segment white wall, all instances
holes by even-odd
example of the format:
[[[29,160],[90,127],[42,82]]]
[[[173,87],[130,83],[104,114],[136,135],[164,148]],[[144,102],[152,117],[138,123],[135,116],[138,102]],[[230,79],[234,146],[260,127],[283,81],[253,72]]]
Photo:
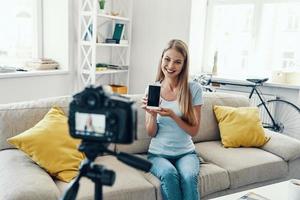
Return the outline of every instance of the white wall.
[[[130,77],[129,86],[130,90],[129,93],[140,93],[144,92],[145,88],[149,83],[153,83],[155,79],[158,63],[163,49],[169,40],[175,38],[180,39],[188,43],[189,42],[190,16],[191,1],[189,0],[144,0],[137,0],[133,2],[132,38],[131,56],[130,65]]]
[[[45,42],[44,43],[44,56],[50,58],[57,60],[61,65],[65,69],[69,68],[69,73],[65,74],[44,76],[17,77],[15,78],[0,78],[0,103],[6,103],[29,100],[32,100],[40,98],[72,94],[74,87],[74,61],[72,56],[74,47],[74,38],[72,34],[69,35],[70,30],[73,30],[73,19],[69,15],[69,7],[72,8],[72,1],[68,0],[43,0],[44,13],[43,20],[45,21],[43,29]]]
[[[50,76],[46,76],[26,77],[10,78],[0,79],[0,95],[1,93],[0,103],[8,103],[22,101],[32,100],[47,97],[57,96],[62,95],[66,95],[70,94],[70,88],[71,84],[70,75],[52,75]]]

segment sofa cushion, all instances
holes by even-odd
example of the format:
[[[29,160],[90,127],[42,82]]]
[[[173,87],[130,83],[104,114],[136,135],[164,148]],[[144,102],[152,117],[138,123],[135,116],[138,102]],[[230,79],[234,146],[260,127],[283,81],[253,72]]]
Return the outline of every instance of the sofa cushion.
[[[26,153],[34,161],[43,168],[49,173],[53,176],[63,181],[69,182],[77,175],[79,166],[84,157],[83,153],[78,151],[77,146],[80,144],[81,140],[72,138],[69,134],[68,127],[67,118],[61,108],[57,107],[53,107],[44,117],[44,118],[33,127],[18,135],[8,139],[8,142]]]
[[[117,146],[117,150],[122,151],[129,153],[144,153],[148,151],[148,149],[151,139],[152,138],[148,136],[145,126],[145,110],[141,108],[142,102],[141,104],[141,100],[144,95],[140,94],[141,95],[125,95],[130,98],[136,102],[137,110],[137,140],[134,141],[133,144],[128,145],[118,144]]]
[[[42,99],[35,101],[22,102],[18,103],[4,104],[0,105],[0,149],[13,148],[11,145],[6,142],[7,139],[16,135],[32,127],[42,119],[43,117],[49,110],[53,105],[56,105],[62,107],[65,113],[68,113],[68,109],[71,98],[68,95],[63,97],[58,97],[52,98]]]
[[[194,142],[220,140],[220,134],[217,121],[215,116],[213,110],[214,105],[228,106],[237,107],[245,107],[249,106],[249,100],[247,97],[239,95],[235,95],[223,93],[219,93],[204,92],[203,95],[204,103],[201,108],[201,115],[200,128],[197,134],[193,139]]]
[[[137,170],[123,163],[112,156],[102,156],[97,158],[95,162],[102,165],[110,170],[114,170],[116,174],[116,181],[112,187],[104,186],[103,189],[103,198],[106,200],[142,200],[152,200],[156,198],[155,194],[155,190],[154,186],[147,181],[143,176],[143,172]],[[77,199],[82,200],[90,199],[94,199],[94,183],[86,178],[82,178],[80,182],[80,187],[78,192]],[[65,183],[60,181],[56,181],[57,185],[62,193],[66,189],[68,185]]]
[[[221,191],[230,187],[230,182],[228,174],[226,170],[212,163],[202,163],[200,169],[200,175],[198,179],[200,183],[200,190],[201,196],[205,196],[211,194],[215,192]]]
[[[300,141],[296,139],[286,135],[268,130],[269,129],[265,129],[266,136],[270,137],[270,138],[269,142],[265,144],[262,148],[264,150],[272,153],[280,157],[286,161],[294,160],[300,157]]]
[[[221,137],[221,141],[224,147],[258,147],[262,146],[270,139],[266,137],[264,131],[259,115],[259,111],[257,107],[240,107],[236,108],[227,106],[216,106],[215,104],[214,109],[215,115],[217,119]]]
[[[205,160],[213,163],[227,170],[229,175],[230,181],[230,188],[236,188],[241,186],[270,180],[283,177],[288,174],[288,166],[286,162],[279,157],[275,155],[260,149],[256,148],[224,148],[220,141],[212,141],[208,142],[196,143],[196,150],[201,156]]]
[[[27,200],[57,200],[59,197],[59,191],[56,185],[50,176],[42,169],[29,158],[26,154],[19,150],[13,149],[0,151],[0,200],[14,200],[18,199]]]

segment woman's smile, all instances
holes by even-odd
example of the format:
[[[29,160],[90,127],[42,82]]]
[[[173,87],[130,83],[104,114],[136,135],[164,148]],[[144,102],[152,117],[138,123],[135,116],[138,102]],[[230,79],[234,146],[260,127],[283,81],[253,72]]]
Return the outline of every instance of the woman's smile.
[[[169,74],[174,74],[172,73],[176,72],[176,70],[170,69],[169,70],[166,66],[165,69]]]

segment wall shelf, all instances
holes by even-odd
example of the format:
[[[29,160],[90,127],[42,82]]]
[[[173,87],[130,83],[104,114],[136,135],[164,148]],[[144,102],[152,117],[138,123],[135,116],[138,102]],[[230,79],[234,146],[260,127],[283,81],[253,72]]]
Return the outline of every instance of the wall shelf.
[[[126,22],[130,22],[130,19],[125,17],[116,16],[104,14],[99,14],[96,16],[101,17],[113,20],[117,20]]]
[[[129,44],[122,44],[106,43],[96,43],[95,45],[101,47],[129,47]],[[81,44],[86,46],[93,45],[94,45],[91,41],[81,41]]]
[[[127,22],[131,21],[130,20],[130,19],[126,17],[116,16],[111,15],[107,14],[97,14],[97,16],[101,18],[105,18],[113,20],[117,20]],[[94,12],[86,11],[82,11],[80,15],[83,16],[91,16],[93,13]]]
[[[122,73],[126,73],[129,71],[127,70],[117,70],[107,69],[109,70],[97,71],[96,69],[96,73],[97,75],[110,74]]]
[[[120,84],[129,86],[129,70],[131,34],[132,4],[132,0],[124,0],[120,1],[110,0],[105,0],[105,13],[121,13],[120,17],[112,15],[100,13],[98,0],[80,0],[79,5],[79,30],[78,37],[79,35],[78,71],[79,87],[84,87],[88,85],[115,84]],[[101,43],[96,41],[104,41],[107,39],[113,38],[115,29],[117,23],[122,25],[121,33],[118,39],[124,40],[122,44],[108,43]],[[129,68],[125,70],[116,70],[110,69],[102,71],[97,71],[96,67],[97,63],[104,63],[109,65],[122,66],[126,66]],[[101,75],[107,75],[104,77]]]

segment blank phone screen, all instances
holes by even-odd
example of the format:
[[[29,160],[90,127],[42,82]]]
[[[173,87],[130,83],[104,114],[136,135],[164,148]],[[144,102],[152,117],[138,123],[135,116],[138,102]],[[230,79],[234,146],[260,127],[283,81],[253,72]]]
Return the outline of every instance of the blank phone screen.
[[[159,107],[160,95],[160,91],[161,87],[159,86],[151,85],[149,86],[148,95],[148,101],[147,106]]]

